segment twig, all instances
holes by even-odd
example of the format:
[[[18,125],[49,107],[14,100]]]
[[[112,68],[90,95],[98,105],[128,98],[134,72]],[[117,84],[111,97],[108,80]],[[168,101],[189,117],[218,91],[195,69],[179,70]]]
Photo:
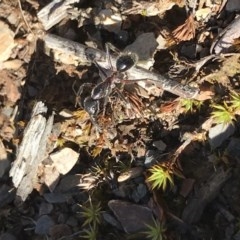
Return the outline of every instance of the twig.
[[[82,64],[86,64],[90,63],[94,60],[98,62],[101,67],[106,68],[108,67],[106,59],[106,53],[100,50],[85,46],[85,45],[68,40],[52,34],[46,34],[45,38],[44,36],[45,46],[63,54],[72,56]],[[162,75],[158,74],[137,66],[135,66],[130,69],[127,72],[128,79],[133,80],[143,79],[153,81],[156,86],[161,88],[166,91],[167,91],[184,98],[193,98],[197,97],[198,93],[198,89],[191,87],[187,85],[183,85],[178,82],[168,78]],[[147,81],[141,81],[137,83],[144,88],[147,89],[146,85],[150,83]],[[114,66],[116,65],[116,61],[117,57],[111,54],[111,60]]]
[[[20,9],[23,20],[28,29],[32,34],[33,32],[31,29],[31,28],[28,23],[23,13],[23,11],[20,0],[18,0],[19,9]]]
[[[45,30],[48,30],[55,25],[68,16],[67,9],[71,8],[71,4],[79,2],[81,0],[54,0],[51,2],[42,9],[41,9],[37,15],[38,15],[38,17],[42,23]]]

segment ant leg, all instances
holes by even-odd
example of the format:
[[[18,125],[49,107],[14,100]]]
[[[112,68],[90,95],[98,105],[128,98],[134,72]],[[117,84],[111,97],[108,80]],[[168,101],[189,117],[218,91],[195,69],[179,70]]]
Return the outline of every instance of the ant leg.
[[[122,93],[117,87],[115,90],[120,98],[121,98],[122,101],[125,102],[125,103],[128,108],[131,104],[130,103],[125,97]]]
[[[143,117],[143,115],[139,109],[137,108],[137,104],[134,100],[133,102],[133,99],[130,100],[129,98],[124,96],[121,91],[117,88],[115,89],[118,95],[125,104],[126,104],[125,107],[128,112],[129,109],[133,109],[135,113],[136,113],[140,116]]]
[[[93,62],[97,68],[98,68],[100,77],[103,81],[108,78],[108,76],[106,72],[107,71],[103,71],[105,70],[100,66],[96,60],[93,60]]]
[[[101,133],[102,131],[102,130],[98,123],[97,122],[96,118],[95,117],[95,116],[88,115],[90,116],[90,120],[93,125],[98,133]]]
[[[107,94],[104,98],[103,107],[103,116],[105,116],[107,103],[108,103],[109,95],[111,94]]]
[[[108,52],[111,48],[112,51],[118,54],[120,54],[121,53],[119,49],[109,42],[108,42],[105,44],[106,48],[106,49],[108,49]]]
[[[118,55],[120,54],[120,50],[110,43],[109,42],[105,44],[106,52],[106,56],[109,66],[112,71],[114,71],[113,69],[113,65],[111,60],[110,49],[114,52],[118,54]]]
[[[96,60],[93,53],[91,53],[92,49],[87,47],[85,51],[85,54],[88,59],[92,62],[93,62],[96,67],[98,68],[99,72],[99,74],[102,80],[104,81],[108,76],[107,72],[104,71],[104,68],[101,67]],[[110,54],[105,54],[108,55]],[[112,73],[112,68],[111,71]]]
[[[111,61],[110,50],[109,52],[110,47],[110,43],[106,43],[106,58],[108,62],[109,66],[112,71],[114,71],[113,68],[113,66]]]
[[[80,106],[81,107],[80,99],[80,95],[82,91],[82,86],[79,87],[77,91],[76,90],[75,86],[76,88],[76,80],[75,80],[72,85],[72,89],[76,97],[75,102],[75,107]]]

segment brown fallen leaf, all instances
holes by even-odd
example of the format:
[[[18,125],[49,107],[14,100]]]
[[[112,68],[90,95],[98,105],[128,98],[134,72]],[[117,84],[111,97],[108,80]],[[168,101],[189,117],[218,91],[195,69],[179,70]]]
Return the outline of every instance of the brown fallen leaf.
[[[178,107],[179,103],[180,102],[176,100],[176,101],[169,102],[163,103],[160,107],[160,112],[168,113],[171,112]]]
[[[15,45],[14,38],[14,32],[10,30],[9,26],[3,22],[1,20],[0,22],[0,62],[2,62],[10,58],[12,51]]]
[[[214,92],[210,90],[205,90],[207,91],[200,91],[198,95],[196,97],[197,100],[200,101],[204,101],[210,99],[212,99],[213,95],[214,97]]]
[[[233,45],[234,49],[238,52],[240,52],[240,37],[235,39],[234,38]]]
[[[20,97],[20,89],[19,82],[15,81],[15,79],[14,75],[5,70],[1,70],[3,71],[0,71],[0,83],[2,87],[1,86],[0,96],[4,96],[10,103],[15,103]]]

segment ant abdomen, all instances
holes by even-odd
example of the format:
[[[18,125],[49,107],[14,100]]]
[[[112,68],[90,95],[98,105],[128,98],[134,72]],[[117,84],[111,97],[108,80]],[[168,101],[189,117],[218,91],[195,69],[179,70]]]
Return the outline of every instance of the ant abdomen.
[[[117,71],[122,72],[124,72],[128,70],[134,66],[137,62],[138,58],[137,60],[137,55],[133,53],[128,53],[124,54],[118,57],[117,61],[116,62],[116,67]]]

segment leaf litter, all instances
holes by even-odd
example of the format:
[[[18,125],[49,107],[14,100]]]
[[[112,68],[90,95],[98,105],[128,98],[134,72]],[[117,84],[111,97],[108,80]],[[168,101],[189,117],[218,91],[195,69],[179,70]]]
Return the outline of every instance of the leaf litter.
[[[240,9],[235,1],[181,1],[131,1],[123,2],[115,1],[103,2],[99,5],[96,1],[89,3],[82,1],[66,1],[65,16],[54,23],[48,31],[65,38],[104,50],[105,42],[110,42],[123,52],[135,43],[145,55],[144,59],[139,59],[141,66],[168,76],[182,84],[187,84],[200,90],[195,99],[183,99],[160,89],[157,85],[148,80],[141,83],[125,84],[116,83],[107,99],[105,114],[103,99],[99,101],[100,111],[95,115],[98,128],[93,124],[92,117],[82,104],[86,97],[78,93],[78,89],[73,90],[74,85],[80,88],[85,82],[92,88],[102,81],[96,64],[78,63],[74,56],[65,56],[61,51],[48,54],[40,40],[45,28],[42,11],[47,6],[46,1],[31,0],[14,4],[4,0],[0,4],[0,13],[3,30],[0,35],[0,41],[6,52],[1,51],[1,101],[0,127],[2,162],[1,182],[4,184],[0,191],[1,221],[1,232],[6,235],[11,229],[9,223],[18,227],[11,233],[16,236],[20,234],[26,239],[33,239],[45,234],[56,240],[69,234],[73,239],[91,234],[93,229],[97,240],[103,236],[107,239],[114,235],[116,239],[122,239],[131,233],[140,234],[136,239],[145,239],[144,224],[137,226],[132,221],[129,212],[140,219],[146,214],[156,219],[165,228],[161,239],[237,239],[239,232],[239,226],[224,216],[231,215],[237,220],[240,214],[238,205],[239,189],[235,190],[233,197],[224,187],[229,182],[239,182],[239,169],[237,156],[225,153],[233,139],[239,139],[239,51],[239,20],[236,16]],[[34,191],[27,194],[27,201],[19,201],[19,188],[15,196],[16,206],[12,206],[15,190],[5,191],[13,186],[9,183],[9,161],[14,163],[24,142],[25,131],[31,118],[31,112],[37,101],[43,101],[48,109],[43,118],[48,119],[54,111],[54,117],[51,132],[39,149],[40,163],[34,167],[37,176],[31,176],[31,163],[24,178],[32,177]],[[108,212],[113,199],[117,199],[111,217],[121,222],[123,230],[114,229],[101,212],[98,217],[102,220],[93,226],[85,216],[81,216],[79,204],[86,207],[90,195],[94,207],[100,205]],[[49,203],[54,207],[42,218],[38,216],[38,205]],[[50,23],[57,11],[61,4],[57,4],[52,7],[47,18]],[[23,218],[32,218],[39,225],[35,227]],[[230,134],[223,131],[229,124],[233,127]],[[141,216],[132,211],[138,206],[141,211]],[[154,223],[146,222],[154,234]],[[159,150],[155,143],[160,142],[165,147]],[[25,159],[18,167],[19,171],[29,159]],[[226,214],[219,216],[218,209]],[[29,147],[35,148],[33,140]],[[120,55],[111,50],[111,55]],[[57,160],[50,157],[59,155]],[[153,155],[147,157],[149,150]]]

